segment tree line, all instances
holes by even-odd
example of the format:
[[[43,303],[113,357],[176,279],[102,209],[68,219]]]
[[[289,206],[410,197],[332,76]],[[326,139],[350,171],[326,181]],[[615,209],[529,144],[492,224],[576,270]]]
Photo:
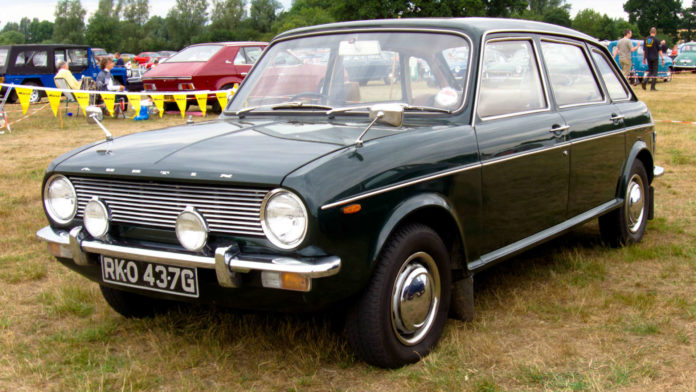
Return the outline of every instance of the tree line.
[[[687,8],[682,7],[681,0],[627,0],[623,6],[630,19],[613,18],[591,9],[584,9],[571,18],[569,4],[562,0],[294,0],[290,9],[284,11],[278,0],[209,0],[177,0],[165,17],[149,15],[149,0],[99,0],[98,9],[85,21],[86,11],[79,0],[57,0],[53,22],[23,17],[19,23],[7,22],[0,32],[0,44],[25,43],[63,43],[86,44],[112,51],[137,53],[146,50],[178,50],[193,43],[224,41],[270,40],[274,35],[293,28],[340,21],[420,17],[462,17],[469,16],[508,17],[548,22],[576,29],[601,40],[615,40],[622,36],[624,29],[633,29],[635,38],[647,35],[650,27],[656,26],[664,39],[671,43],[679,39],[692,40],[696,27],[696,0]]]

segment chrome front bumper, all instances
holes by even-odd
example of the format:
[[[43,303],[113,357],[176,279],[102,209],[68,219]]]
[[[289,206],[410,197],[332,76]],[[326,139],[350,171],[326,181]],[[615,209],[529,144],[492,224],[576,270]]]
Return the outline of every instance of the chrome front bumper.
[[[110,244],[95,240],[87,239],[81,227],[75,227],[70,232],[59,230],[46,226],[36,233],[38,238],[48,243],[50,253],[56,257],[72,259],[78,265],[84,266],[89,265],[87,254],[90,253],[120,258],[185,267],[212,269],[216,271],[218,283],[223,287],[239,287],[241,282],[240,273],[248,273],[253,271],[295,274],[308,279],[327,277],[335,275],[340,271],[341,261],[339,257],[329,256],[308,260],[268,255],[242,255],[237,246],[221,247],[216,249],[214,257],[130,247]],[[310,283],[307,292],[312,287]]]

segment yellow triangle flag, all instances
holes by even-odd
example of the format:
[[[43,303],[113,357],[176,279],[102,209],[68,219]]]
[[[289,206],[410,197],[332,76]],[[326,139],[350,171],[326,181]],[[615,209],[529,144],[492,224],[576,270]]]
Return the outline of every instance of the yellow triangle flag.
[[[207,105],[207,94],[205,93],[198,93],[200,94],[195,94],[196,99],[199,107],[204,117],[206,115]]]
[[[139,115],[140,113],[140,109],[141,97],[140,95],[132,94],[127,94],[128,102],[135,112],[135,113],[134,117]]]
[[[102,98],[104,101],[107,110],[113,118],[114,114],[115,94],[111,93],[101,93]]]
[[[58,110],[62,93],[59,91],[50,90],[46,90],[46,94],[47,94],[50,105],[55,117],[59,116],[58,115]]]
[[[176,103],[181,113],[182,118],[186,117],[185,116],[185,112],[187,101],[187,95],[185,94],[177,94],[173,96]]]
[[[32,90],[31,88],[15,87],[16,92],[18,96],[22,109],[23,114],[26,114],[27,111],[30,103],[30,101]]]
[[[157,108],[159,112],[159,117],[162,118],[164,111],[164,95],[160,94],[156,94],[158,95],[150,95]]]
[[[73,94],[75,97],[79,105],[82,109],[86,117],[86,108],[89,104],[89,93],[85,92],[74,92]]]
[[[228,92],[226,91],[222,91],[220,92],[216,92],[216,96],[220,104],[220,106],[223,110],[227,105],[228,97]]]

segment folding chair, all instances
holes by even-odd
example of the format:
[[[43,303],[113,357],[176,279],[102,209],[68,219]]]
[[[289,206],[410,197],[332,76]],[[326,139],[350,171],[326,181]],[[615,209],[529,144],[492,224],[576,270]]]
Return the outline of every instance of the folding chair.
[[[57,88],[65,90],[71,90],[65,79],[61,78],[54,78]],[[64,91],[63,93],[66,97],[65,109],[68,113],[69,103],[74,101],[77,105],[77,100],[71,92]],[[76,113],[76,117],[79,116],[79,104]]]

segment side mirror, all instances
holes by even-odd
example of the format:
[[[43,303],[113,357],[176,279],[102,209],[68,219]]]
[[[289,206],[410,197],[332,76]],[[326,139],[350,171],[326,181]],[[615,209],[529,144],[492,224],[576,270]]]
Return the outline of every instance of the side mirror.
[[[377,104],[370,107],[369,118],[378,121],[378,122],[388,124],[396,127],[400,127],[403,123],[404,113],[404,109],[402,105],[398,104]]]

